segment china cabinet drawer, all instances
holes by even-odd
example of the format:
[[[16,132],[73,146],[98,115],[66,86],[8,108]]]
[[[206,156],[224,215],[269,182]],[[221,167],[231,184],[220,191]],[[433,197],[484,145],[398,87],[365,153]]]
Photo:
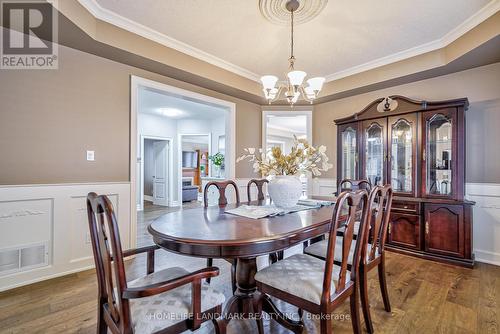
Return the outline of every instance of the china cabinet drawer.
[[[420,214],[420,207],[419,203],[410,202],[394,201],[393,200],[392,207],[392,211],[397,212],[412,214],[416,214],[416,215]]]

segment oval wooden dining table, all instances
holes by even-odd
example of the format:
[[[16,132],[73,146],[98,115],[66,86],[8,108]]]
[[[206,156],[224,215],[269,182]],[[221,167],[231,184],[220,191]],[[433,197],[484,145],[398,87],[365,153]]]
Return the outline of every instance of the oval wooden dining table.
[[[228,209],[235,208],[237,204],[230,204],[224,207],[215,207],[189,209],[165,214],[157,218],[149,225],[148,230],[156,244],[169,251],[185,255],[204,258],[236,259],[236,281],[237,289],[226,305],[223,315],[227,324],[231,319],[244,317],[256,319],[253,312],[258,295],[254,277],[257,271],[257,257],[283,250],[328,232],[334,206],[326,206],[268,218],[253,219],[226,213]],[[279,311],[270,299],[264,299],[263,310],[285,327],[294,331],[303,326],[301,322],[292,320]],[[313,198],[325,200],[334,200],[334,198],[322,197]],[[267,202],[252,202],[251,205],[263,205]],[[250,203],[242,203],[239,205],[247,205]]]

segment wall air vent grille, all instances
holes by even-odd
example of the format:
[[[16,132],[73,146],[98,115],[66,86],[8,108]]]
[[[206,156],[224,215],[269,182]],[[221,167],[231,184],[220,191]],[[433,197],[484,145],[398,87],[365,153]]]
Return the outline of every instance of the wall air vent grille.
[[[49,259],[48,242],[29,245],[24,245],[16,248],[0,249],[0,276],[5,276],[10,274],[29,270],[40,267],[49,266]]]

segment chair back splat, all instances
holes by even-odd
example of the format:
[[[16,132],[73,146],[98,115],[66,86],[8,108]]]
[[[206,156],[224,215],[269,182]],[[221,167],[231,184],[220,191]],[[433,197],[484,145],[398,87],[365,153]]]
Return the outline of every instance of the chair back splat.
[[[215,186],[219,191],[219,196],[218,205],[222,207],[223,206],[227,205],[228,203],[226,195],[226,189],[228,185],[232,185],[234,188],[236,196],[236,203],[240,205],[240,198],[238,188],[235,182],[231,180],[226,180],[228,181],[212,181],[207,183],[204,189],[204,207],[208,207],[208,191],[211,186]]]
[[[322,297],[321,296],[322,303],[329,303],[335,296],[343,293],[346,288],[346,284],[349,255],[351,251],[351,247],[354,247],[350,277],[350,281],[356,281],[358,275],[360,259],[366,254],[366,247],[363,247],[364,241],[366,237],[368,224],[367,222],[368,214],[368,194],[366,190],[358,190],[354,192],[344,191],[338,197],[334,209],[331,224],[326,258]],[[344,224],[345,228],[342,243],[342,260],[338,274],[338,278],[332,277],[334,268],[335,250],[337,231],[340,224]],[[361,215],[359,229],[356,240],[353,244],[355,222],[361,211]],[[332,288],[332,278],[337,281],[337,285]],[[334,294],[331,294],[331,288],[335,289]]]
[[[130,315],[129,300],[120,298],[127,287],[125,270],[118,226],[113,207],[109,199],[105,196],[99,196],[94,193],[90,193],[87,198],[87,208],[90,231],[98,281],[98,291],[100,304],[107,304],[112,320],[120,330],[124,330],[130,323]]]
[[[347,179],[343,179],[339,184],[339,188],[340,192],[348,190],[353,191],[364,189],[370,192],[372,186],[369,180],[365,179],[357,180]]]
[[[366,248],[369,241],[372,245],[366,258],[367,264],[383,253],[385,244],[389,221],[393,195],[393,190],[390,184],[387,185],[374,187],[370,193],[369,202],[369,212],[371,228],[369,230],[368,238],[364,244]]]
[[[251,185],[254,184],[257,186],[258,193],[257,196],[257,201],[261,201],[265,199],[265,195],[263,190],[264,184],[268,183],[270,182],[266,179],[253,179],[248,182],[247,187],[247,198],[248,202],[251,202]]]

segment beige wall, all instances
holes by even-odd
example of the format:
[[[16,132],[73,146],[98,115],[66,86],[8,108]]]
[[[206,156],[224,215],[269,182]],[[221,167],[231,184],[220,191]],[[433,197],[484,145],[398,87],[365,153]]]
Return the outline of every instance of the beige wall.
[[[467,150],[467,165],[466,178],[467,182],[485,182],[500,183],[500,150],[498,146],[500,138],[500,63],[476,68],[443,76],[367,93],[316,105],[314,109],[313,120],[313,140],[315,144],[327,144],[329,156],[336,164],[336,126],[332,123],[335,119],[351,115],[361,110],[376,98],[392,95],[402,95],[421,100],[442,100],[465,97],[469,97],[470,107],[466,115],[467,121],[467,132],[466,136]],[[327,173],[322,177],[336,177],[336,167]]]
[[[59,56],[59,70],[0,70],[0,184],[43,184],[76,182],[129,181],[130,74],[132,74],[236,103],[236,153],[240,154],[244,147],[255,147],[260,144],[261,120],[260,106],[252,103],[119,63],[61,46]],[[249,164],[237,164],[236,177],[250,177],[254,174]],[[85,150],[95,150],[96,162],[86,162]]]
[[[0,70],[0,160],[0,184],[25,184],[112,181],[129,181],[129,160],[130,74],[136,75],[236,103],[236,154],[240,154],[244,147],[259,147],[261,139],[261,109],[259,105],[176,80],[65,47],[60,47],[59,70],[17,71]],[[313,122],[313,139],[315,144],[326,144],[332,161],[336,161],[336,130],[333,120],[359,111],[376,98],[396,94],[408,96],[417,99],[438,100],[462,97],[468,97],[471,103],[467,116],[467,182],[500,182],[500,156],[497,145],[500,141],[500,63],[465,71],[320,104],[314,107]],[[253,176],[251,165],[244,163],[236,164],[236,176],[240,178]],[[85,150],[96,150],[96,162],[85,161]],[[336,177],[335,168],[322,177]]]

